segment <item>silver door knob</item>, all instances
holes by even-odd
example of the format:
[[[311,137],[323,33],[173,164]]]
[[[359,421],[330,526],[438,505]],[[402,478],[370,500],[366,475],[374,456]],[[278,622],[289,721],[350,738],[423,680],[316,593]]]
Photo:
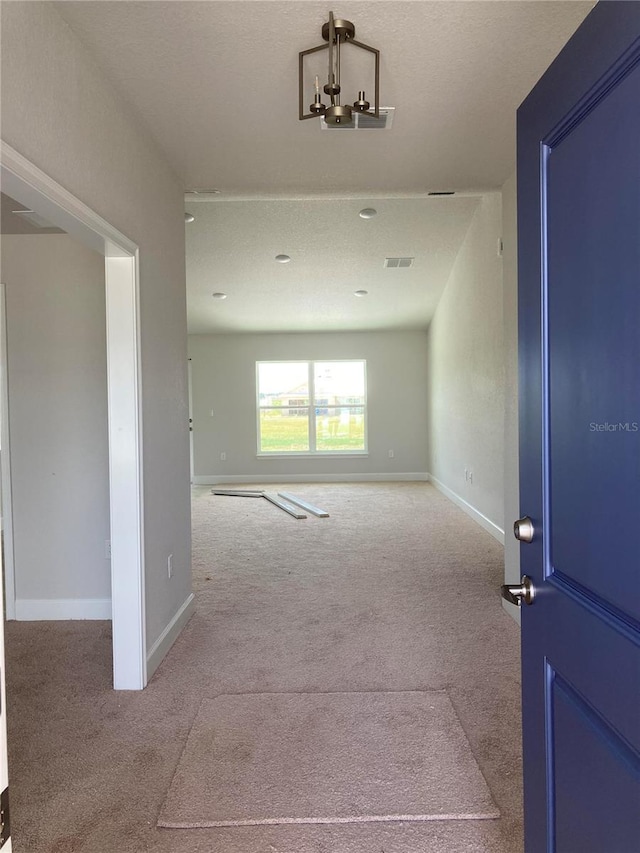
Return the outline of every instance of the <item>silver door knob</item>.
[[[529,543],[533,540],[535,532],[533,522],[531,518],[526,516],[515,521],[513,528],[515,537],[519,542]]]
[[[535,590],[532,581],[528,576],[524,575],[521,580],[521,584],[506,584],[501,586],[501,594],[502,598],[519,607],[523,602],[528,605],[533,603],[535,596]]]

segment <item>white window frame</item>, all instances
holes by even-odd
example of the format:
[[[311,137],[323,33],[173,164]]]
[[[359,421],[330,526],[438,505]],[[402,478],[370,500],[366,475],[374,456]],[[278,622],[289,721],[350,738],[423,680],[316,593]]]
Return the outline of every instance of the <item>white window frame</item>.
[[[302,359],[277,359],[256,361],[256,379],[255,383],[256,391],[256,422],[257,456],[271,458],[313,457],[318,458],[361,456],[368,456],[368,399],[367,376],[367,363],[365,359],[325,359],[319,358],[314,360]],[[260,413],[262,409],[273,409],[273,406],[260,405],[259,370],[261,364],[307,364],[308,368],[309,412],[309,449],[302,451],[262,451],[261,446]],[[364,408],[364,448],[360,450],[341,450],[325,451],[316,449],[316,420],[315,411],[316,407],[315,394],[314,367],[316,363],[358,363],[363,365],[364,381],[364,402],[360,404],[348,404],[337,406],[324,406],[328,408]],[[284,410],[305,408],[299,405],[277,407]]]

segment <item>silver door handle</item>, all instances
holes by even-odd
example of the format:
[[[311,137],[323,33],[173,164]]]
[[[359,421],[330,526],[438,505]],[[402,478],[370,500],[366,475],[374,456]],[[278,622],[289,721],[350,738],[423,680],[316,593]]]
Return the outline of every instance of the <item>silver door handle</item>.
[[[535,590],[532,580],[528,576],[524,575],[521,580],[521,584],[506,584],[501,586],[501,595],[503,599],[519,607],[523,602],[528,605],[532,604],[535,598]]]
[[[533,540],[535,533],[533,522],[531,518],[526,516],[515,521],[513,528],[515,538],[519,541],[525,543],[529,543]]]

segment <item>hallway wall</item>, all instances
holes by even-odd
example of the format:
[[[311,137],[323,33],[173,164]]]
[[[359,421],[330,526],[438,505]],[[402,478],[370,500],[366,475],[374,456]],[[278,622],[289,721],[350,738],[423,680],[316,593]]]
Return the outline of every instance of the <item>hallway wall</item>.
[[[498,192],[484,195],[474,216],[429,329],[427,362],[429,389],[428,439],[429,443],[428,463],[430,476],[435,485],[468,512],[500,541],[504,541],[504,345],[502,262],[498,248],[502,230],[502,211],[501,196]]]
[[[105,540],[110,540],[107,414],[107,373],[104,258],[63,234],[2,235],[2,278],[6,294],[14,556],[16,572],[16,619],[111,619],[110,561],[105,558]]]
[[[141,125],[52,4],[38,1],[2,4],[2,139],[138,245],[140,252],[139,310],[141,343],[140,362],[141,373],[146,631],[148,650],[156,649],[151,668],[157,664],[176,634],[191,592],[191,569],[187,384],[184,210],[183,187],[145,127]],[[167,555],[173,554],[173,576],[168,578]]]

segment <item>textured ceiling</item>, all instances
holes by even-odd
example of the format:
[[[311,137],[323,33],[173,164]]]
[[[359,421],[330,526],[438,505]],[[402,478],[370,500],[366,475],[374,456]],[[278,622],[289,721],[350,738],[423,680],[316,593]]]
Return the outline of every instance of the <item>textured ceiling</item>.
[[[157,0],[153,1],[56,2],[57,8],[164,151],[185,188],[219,188],[222,193],[216,202],[198,204],[198,221],[188,231],[188,302],[191,331],[396,328],[426,324],[446,280],[445,274],[468,224],[470,198],[457,196],[452,206],[388,199],[388,212],[369,225],[376,242],[363,239],[362,222],[352,212],[370,204],[367,198],[424,194],[433,190],[484,191],[498,188],[515,168],[515,111],[520,103],[592,7],[593,2],[523,2],[471,0],[377,0],[370,2],[319,3],[314,0]],[[318,120],[297,121],[297,52],[321,43],[320,30],[330,11],[355,23],[357,38],[381,49],[381,103],[397,108],[390,131],[321,131]],[[384,253],[416,255],[416,268],[404,272],[409,287],[393,294],[377,265]],[[331,208],[304,203],[304,198],[361,198],[351,206],[337,201]],[[286,268],[265,261],[281,250],[296,257]],[[212,307],[210,292],[228,290],[230,298]],[[369,299],[355,299],[351,291],[360,288],[372,290]],[[298,205],[275,205],[275,200],[300,198]]]
[[[427,327],[478,202],[478,196],[450,198],[339,200],[273,200],[197,203],[186,204],[197,220],[187,226],[188,327],[193,334],[214,331],[298,331],[422,328]],[[386,257],[410,256],[416,259],[410,269],[384,269],[383,264]],[[373,219],[363,221],[357,213],[366,206],[379,211]],[[281,253],[291,256],[291,263],[279,264],[273,258]],[[212,292],[227,292],[226,300],[212,299]],[[354,295],[355,289],[367,289],[368,295],[362,299]]]
[[[446,2],[315,2],[311,0],[268,0],[120,2],[59,2],[55,4],[157,139],[187,187],[216,187],[232,194],[281,193],[419,191],[438,189],[484,189],[499,187],[514,169],[515,111],[593,4],[580,2],[488,2],[481,0]],[[297,52],[321,42],[320,29],[330,10],[355,22],[357,37],[381,49],[381,98],[384,105],[397,107],[393,127],[390,132],[321,132],[318,121],[297,121]]]

